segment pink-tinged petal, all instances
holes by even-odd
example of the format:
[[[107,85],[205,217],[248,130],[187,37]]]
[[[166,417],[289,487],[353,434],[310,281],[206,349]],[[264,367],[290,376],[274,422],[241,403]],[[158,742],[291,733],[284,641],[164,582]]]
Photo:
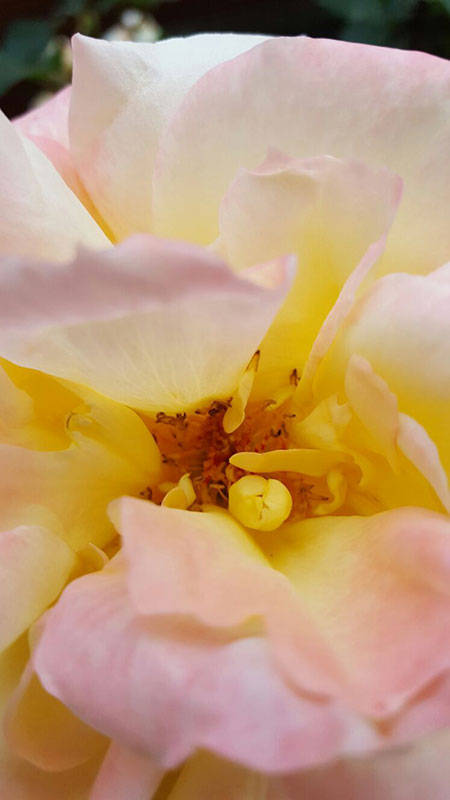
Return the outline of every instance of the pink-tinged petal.
[[[445,283],[450,283],[450,262],[445,264],[441,267],[433,271],[430,275],[430,279],[437,281],[441,281]]]
[[[450,559],[450,522],[446,516],[416,508],[389,511],[367,517],[338,517],[311,519],[285,526],[277,535],[266,536],[261,542],[274,567],[286,574],[297,588],[311,619],[328,643],[345,672],[350,690],[350,701],[368,715],[382,717],[397,712],[419,692],[450,666],[450,644],[446,635],[450,605],[449,579]]]
[[[405,180],[405,195],[390,238],[384,268],[426,272],[444,262],[450,249],[450,234],[446,211],[450,203],[450,182],[449,178],[450,120],[448,101],[450,89],[450,63],[428,55],[350,43],[302,38],[273,39],[210,71],[193,86],[171,121],[163,139],[155,169],[154,196],[155,232],[204,243],[217,237],[219,204],[228,186],[240,167],[255,168],[264,158],[269,145],[301,159],[326,154],[340,158],[351,157],[391,169]]]
[[[297,684],[316,692],[336,691],[342,677],[333,659],[307,618],[302,605],[285,576],[275,571],[247,532],[228,513],[212,508],[206,512],[181,511],[130,498],[123,498],[110,504],[110,514],[124,541],[124,551],[129,563],[129,593],[137,612],[144,615],[163,614],[187,614],[212,627],[226,628],[256,617],[262,620],[279,659]]]
[[[134,752],[113,742],[110,746],[101,767],[90,795],[89,800],[146,800],[152,797],[158,786],[163,776],[163,771],[154,765],[147,756]]]
[[[59,772],[71,769],[104,752],[106,743],[103,737],[80,720],[59,701],[44,690],[37,677],[30,660],[15,691],[10,697],[3,721],[6,743],[12,753],[43,770]]]
[[[60,538],[50,531],[39,527],[23,526],[9,531],[0,531],[0,570],[1,574],[0,587],[0,649],[4,649],[35,621],[56,598],[64,586],[76,562],[75,554]]]
[[[71,97],[71,87],[68,86],[55,94],[52,98],[40,106],[13,120],[14,126],[40,149],[54,166],[65,182],[75,195],[79,198],[90,214],[97,218],[97,213],[81,181],[70,152],[69,135],[69,112]]]
[[[158,507],[140,500],[124,499],[113,504],[112,514],[124,540],[124,549],[130,565],[129,592],[139,614],[189,613],[210,626],[229,626],[253,616],[261,616],[277,662],[299,687],[342,696],[365,713],[379,717],[392,713],[450,665],[450,648],[444,635],[450,607],[448,580],[450,524],[446,517],[419,509],[397,510],[367,517],[331,517],[290,524],[272,534],[261,534],[257,539],[272,569],[268,569],[251,539],[226,514],[185,512]],[[285,574],[298,592],[297,604],[283,578]]]
[[[317,398],[326,397],[340,389],[348,360],[353,353],[366,358],[374,371],[397,397],[399,411],[415,419],[424,429],[436,446],[444,469],[450,476],[450,416],[448,412],[450,399],[450,284],[443,278],[445,273],[440,270],[425,277],[396,274],[379,279],[362,297],[352,310],[321,365],[314,385]]]
[[[71,95],[71,87],[67,86],[41,105],[13,120],[14,126],[26,136],[32,139],[44,139],[59,145],[67,151],[69,147],[69,135],[68,124]]]
[[[402,195],[402,180],[384,167],[372,167],[354,159],[339,159],[328,156],[303,159],[289,157],[270,148],[263,164],[252,170],[240,169],[221,202],[219,213],[219,237],[215,245],[234,268],[240,269],[289,252],[298,252],[300,264],[308,271],[309,282],[315,283],[316,277],[312,264],[302,265],[302,261],[325,257],[328,263],[315,265],[331,283],[340,286],[361,259],[369,246],[383,235],[391,225]],[[331,267],[333,273],[330,279],[327,273]]]
[[[299,267],[295,281],[286,302],[263,343],[257,381],[268,394],[285,382],[294,368],[301,373],[320,326],[335,302],[344,283],[360,262],[368,248],[385,234],[391,225],[401,194],[401,180],[385,169],[369,167],[352,159],[340,160],[326,156],[312,159],[292,159],[271,150],[265,162],[254,171],[241,170],[229,188],[221,204],[219,220],[220,234],[215,247],[236,270],[290,252],[297,254]]]
[[[292,258],[280,259],[272,268],[272,289],[259,286],[253,272],[248,279],[236,276],[214,254],[191,245],[139,236],[101,254],[83,250],[74,261],[63,266],[15,259],[4,260],[0,272],[0,354],[14,362],[89,386],[118,401],[144,411],[184,411],[216,398],[229,398],[288,291],[292,272]],[[267,265],[261,272],[267,278]]]
[[[364,758],[339,761],[325,767],[278,778],[269,779],[267,800],[448,800],[450,777],[450,761],[448,757],[450,746],[450,733],[446,731],[422,739],[411,747],[396,749],[390,752]]]
[[[19,255],[63,261],[73,257],[80,243],[95,248],[107,247],[109,241],[103,232],[64,181],[51,163],[35,144],[17,130],[4,116],[0,114],[0,190],[2,201],[0,220],[0,248],[3,254]]]
[[[337,753],[366,747],[373,742],[373,733],[337,703],[305,694],[297,695],[284,682],[274,669],[264,640],[254,634],[236,639],[237,632],[215,632],[178,615],[153,618],[138,616],[127,598],[126,577],[118,565],[106,571],[73,582],[49,615],[45,630],[35,652],[35,664],[41,680],[48,690],[68,705],[78,716],[132,749],[146,753],[163,767],[170,768],[178,764],[198,748],[204,747],[229,758],[265,771],[281,770],[323,761]]]
[[[247,50],[262,41],[263,37],[244,35],[203,35],[144,44],[99,41],[78,35],[73,38],[74,71],[70,118],[70,137],[72,154],[83,181],[97,207],[116,237],[121,239],[133,233],[151,231],[151,182],[156,149],[171,116],[192,84],[210,68]]]

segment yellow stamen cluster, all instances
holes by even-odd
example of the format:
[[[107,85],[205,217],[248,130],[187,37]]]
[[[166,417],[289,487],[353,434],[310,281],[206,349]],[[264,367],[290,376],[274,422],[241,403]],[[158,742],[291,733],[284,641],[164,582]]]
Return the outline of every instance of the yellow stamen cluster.
[[[148,424],[162,454],[163,468],[163,481],[152,490],[152,500],[165,506],[196,510],[205,504],[214,504],[227,508],[245,526],[262,530],[274,530],[287,519],[301,518],[334,509],[342,498],[342,486],[338,488],[333,469],[340,459],[339,455],[292,449],[288,428],[295,417],[288,397],[280,401],[272,400],[247,406],[243,420],[236,428],[229,425],[232,402],[214,401],[207,408],[199,409],[189,415],[182,413],[171,415],[161,413]],[[331,481],[327,476],[332,471]]]

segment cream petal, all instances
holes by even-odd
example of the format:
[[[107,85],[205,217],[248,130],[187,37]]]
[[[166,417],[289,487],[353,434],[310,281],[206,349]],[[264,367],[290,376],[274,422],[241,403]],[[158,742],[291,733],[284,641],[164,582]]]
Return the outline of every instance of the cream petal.
[[[14,126],[40,149],[52,163],[67,185],[80,200],[97,222],[98,214],[81,181],[70,152],[69,133],[69,111],[71,99],[71,87],[69,86],[58,92],[46,102],[36,108],[13,120]]]
[[[385,169],[367,166],[353,159],[337,159],[327,156],[308,159],[292,159],[272,150],[263,164],[255,170],[241,170],[227,191],[222,201],[219,214],[220,235],[214,247],[236,270],[288,252],[296,253],[299,266],[295,281],[286,301],[262,343],[260,363],[256,379],[256,393],[271,397],[273,391],[288,380],[293,368],[301,373],[312,345],[322,323],[334,304],[344,284],[371,245],[385,235],[391,224],[401,196],[401,180]]]
[[[212,69],[192,87],[171,121],[161,144],[155,168],[154,191],[155,232],[208,244],[217,237],[220,200],[240,167],[255,168],[264,158],[269,145],[294,157],[305,158],[326,154],[340,158],[351,157],[388,168],[405,179],[405,191],[401,209],[393,227],[383,267],[387,270],[400,269],[424,273],[444,262],[450,249],[450,231],[446,214],[450,203],[449,159],[450,137],[450,115],[449,111],[450,63],[429,55],[349,43],[301,37],[269,40],[231,61]]]
[[[2,201],[0,220],[0,246],[2,253],[63,261],[73,257],[80,243],[95,248],[106,247],[110,241],[66,184],[52,164],[33,142],[21,134],[4,116],[0,114],[0,190]]]
[[[341,390],[343,378],[350,357],[358,356],[367,360],[376,374],[385,382],[397,399],[399,411],[413,418],[425,431],[437,448],[439,457],[448,477],[450,473],[450,417],[448,412],[450,400],[450,286],[443,278],[445,273],[440,270],[425,277],[397,274],[380,279],[361,298],[348,317],[321,365],[315,379],[315,397],[320,399]]]
[[[192,84],[212,67],[249,49],[265,39],[259,36],[202,34],[190,37],[143,44],[103,41],[78,35],[73,38],[74,71],[70,115],[71,152],[79,172],[92,199],[117,239],[121,239],[133,233],[151,231],[151,182],[156,149],[172,114]]]
[[[266,264],[261,270],[266,279],[271,273],[272,289],[259,287],[252,271],[248,279],[236,276],[211,253],[193,246],[141,236],[134,237],[116,248],[98,253],[82,251],[76,260],[64,266],[15,259],[4,260],[0,272],[1,311],[0,334],[0,354],[14,362],[89,386],[120,402],[146,412],[187,411],[218,398],[229,398],[288,291],[292,272],[291,258],[279,259],[269,271]]]

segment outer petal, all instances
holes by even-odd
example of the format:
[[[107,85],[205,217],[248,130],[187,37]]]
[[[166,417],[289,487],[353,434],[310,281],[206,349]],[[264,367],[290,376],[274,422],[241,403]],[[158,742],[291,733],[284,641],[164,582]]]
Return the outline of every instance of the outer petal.
[[[76,562],[76,556],[60,538],[50,531],[37,527],[22,526],[10,531],[0,531],[0,606],[1,610],[0,633],[0,650],[4,649],[35,621],[56,598],[64,586]]]
[[[272,288],[264,288],[256,284],[258,273],[248,280],[237,277],[213,255],[195,247],[142,236],[99,254],[83,251],[76,260],[64,267],[18,260],[4,261],[0,277],[0,354],[14,362],[90,386],[116,400],[144,411],[185,411],[211,399],[230,396],[288,290],[290,259],[283,259],[269,267],[261,268],[262,276],[271,279]]]
[[[250,764],[265,771],[291,769],[296,765],[321,762],[335,753],[371,740],[370,734],[337,704],[295,695],[274,671],[263,639],[257,636],[236,638],[236,632],[216,633],[180,617],[148,618],[137,616],[127,597],[125,576],[118,567],[73,582],[48,618],[48,623],[35,653],[35,664],[43,684],[83,719],[134,749],[145,752],[163,766],[172,768],[199,747],[207,747],[231,759]]]
[[[52,98],[37,108],[17,118],[13,121],[16,128],[36,145],[47,157],[52,163],[68,186],[87,208],[90,214],[96,216],[96,211],[79,177],[70,152],[68,122],[72,87],[68,86],[55,94]]]
[[[343,668],[351,687],[351,701],[367,714],[382,717],[401,710],[402,706],[450,666],[450,646],[445,633],[450,607],[448,573],[450,562],[450,522],[446,516],[411,507],[365,517],[332,517],[308,520],[286,526],[277,538],[272,534],[261,539],[261,545],[268,554],[274,567],[286,574],[295,585],[318,629],[328,642]],[[447,725],[450,720],[450,711],[447,705]],[[413,725],[414,736],[419,732]]]
[[[0,248],[3,254],[17,254],[62,261],[73,257],[79,244],[98,248],[107,246],[109,241],[84,207],[64,182],[52,164],[30,140],[20,134],[4,116],[0,114],[0,190],[2,201],[0,220]]]
[[[449,764],[450,734],[446,731],[423,739],[413,746],[366,758],[348,760],[337,762],[326,767],[269,780],[268,800],[388,800],[447,800],[450,777],[450,769]]]
[[[449,613],[448,572],[450,523],[446,517],[419,509],[397,510],[367,517],[332,517],[312,519],[284,526],[273,534],[260,534],[257,539],[271,566],[288,577],[297,590],[301,602],[295,603],[281,574],[266,567],[250,538],[224,514],[185,512],[159,508],[139,500],[124,499],[112,507],[124,539],[125,552],[130,561],[130,594],[140,613],[190,613],[207,624],[217,626],[236,624],[250,616],[261,615],[277,661],[298,686],[318,692],[338,694],[367,714],[380,717],[394,712],[450,665],[450,648],[444,635]],[[329,651],[322,649],[326,640]],[[356,612],[354,598],[359,598]]]
[[[120,239],[136,232],[151,232],[151,181],[156,148],[172,114],[192,84],[210,68],[247,50],[264,39],[256,36],[205,34],[182,39],[173,39],[154,44],[114,43],[77,36],[73,39],[74,62],[73,90],[70,117],[70,132],[72,152],[80,174],[94,202],[116,237]]]
[[[217,236],[219,203],[239,167],[255,168],[263,159],[269,145],[297,158],[327,154],[341,158],[350,156],[389,168],[405,180],[404,199],[393,230],[383,268],[425,272],[444,262],[450,249],[450,236],[446,210],[450,203],[449,159],[450,139],[450,63],[428,55],[348,43],[296,38],[270,40],[237,58],[210,71],[190,90],[171,122],[162,143],[155,170],[154,199],[155,232],[205,243],[213,241]]]
[[[71,87],[67,86],[42,105],[13,120],[15,127],[29,138],[48,143],[49,150],[47,154],[50,159],[54,163],[51,157],[51,146],[56,145],[67,150],[69,149],[69,136],[68,123],[71,94]]]
[[[437,447],[443,465],[450,476],[450,418],[448,413],[450,398],[450,284],[444,280],[444,273],[440,270],[425,277],[397,274],[380,279],[361,299],[352,312],[323,363],[316,378],[315,389],[317,398],[327,396],[340,387],[347,362],[352,353],[364,357],[397,397],[399,409],[422,425]]]
[[[338,691],[342,677],[335,662],[305,615],[305,610],[286,578],[271,568],[270,563],[248,533],[226,513],[213,508],[202,512],[185,512],[130,498],[123,498],[111,504],[111,516],[124,541],[124,550],[129,562],[129,593],[138,614],[189,614],[210,627],[228,628],[253,618],[262,620],[277,657],[297,685],[318,693]]]
[[[266,397],[288,379],[294,368],[301,372],[320,326],[332,307],[345,281],[361,260],[370,245],[379,240],[389,229],[401,196],[401,180],[385,169],[370,168],[354,160],[340,160],[328,157],[301,160],[292,159],[272,151],[263,165],[252,171],[242,170],[227,191],[220,208],[220,234],[216,246],[228,262],[238,269],[291,252],[297,254],[299,267],[295,282],[287,299],[263,343],[257,378]]]

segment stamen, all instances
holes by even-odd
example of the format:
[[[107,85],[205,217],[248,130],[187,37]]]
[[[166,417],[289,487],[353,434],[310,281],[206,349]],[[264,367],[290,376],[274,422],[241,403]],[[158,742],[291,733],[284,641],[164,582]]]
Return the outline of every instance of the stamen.
[[[189,475],[185,474],[180,479],[176,485],[167,492],[162,500],[161,505],[166,507],[186,510],[196,501],[196,494],[191,480]]]
[[[257,351],[252,358],[238,385],[236,392],[232,398],[230,405],[225,414],[223,420],[223,427],[225,432],[229,434],[235,431],[241,425],[245,418],[245,412],[252,389],[260,357],[260,351]]]
[[[240,382],[237,392],[230,400],[217,400],[191,414],[181,413],[172,415],[162,412],[147,422],[161,452],[162,468],[159,485],[153,487],[152,501],[173,508],[200,510],[206,504],[215,504],[227,509],[246,526],[259,530],[274,530],[288,518],[292,520],[331,513],[339,508],[345,500],[352,458],[346,453],[334,448],[323,448],[317,445],[293,447],[292,428],[298,424],[291,400],[298,378],[295,372],[277,395],[263,402],[248,402],[258,359],[256,353]],[[346,478],[341,474],[344,463]]]
[[[345,453],[296,448],[295,449],[275,450],[263,453],[251,452],[238,452],[230,458],[230,463],[235,466],[248,472],[265,473],[281,472],[286,471],[304,474],[310,476],[319,476],[327,474],[332,467],[350,459]]]
[[[342,506],[345,500],[347,492],[347,479],[339,469],[332,469],[327,476],[327,485],[331,494],[331,499],[316,506],[313,513],[320,516],[327,515],[336,511]]]

